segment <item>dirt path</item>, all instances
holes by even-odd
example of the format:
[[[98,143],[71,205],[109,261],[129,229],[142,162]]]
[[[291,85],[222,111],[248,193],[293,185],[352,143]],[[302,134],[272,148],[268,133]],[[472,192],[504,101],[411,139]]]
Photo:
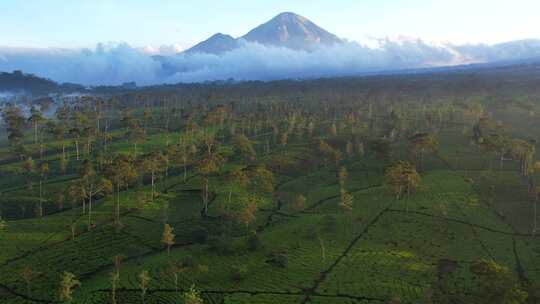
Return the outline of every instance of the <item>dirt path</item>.
[[[322,272],[318,278],[316,278],[312,286],[304,290],[304,297],[301,302],[303,304],[308,303],[311,297],[316,295],[316,291],[321,284],[325,281],[328,275],[348,254],[352,250],[355,245],[369,230],[373,226],[374,226],[385,213],[388,212],[388,207],[379,212],[368,224],[349,244],[345,249],[331,265],[327,269]],[[361,297],[359,295],[358,299],[359,298],[366,300],[384,301],[384,299],[371,298]]]

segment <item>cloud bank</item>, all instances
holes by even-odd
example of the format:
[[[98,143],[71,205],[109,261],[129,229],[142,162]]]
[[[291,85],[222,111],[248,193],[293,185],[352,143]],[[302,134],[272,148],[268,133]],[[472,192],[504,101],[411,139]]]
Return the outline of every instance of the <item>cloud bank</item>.
[[[152,56],[147,52],[124,43],[99,44],[93,49],[32,49],[0,48],[0,71],[10,72],[14,70],[20,70],[60,82],[69,82],[87,85],[115,85],[133,81],[140,85],[186,82],[196,82],[231,79],[242,80],[271,80],[289,78],[307,78],[356,75],[364,73],[391,70],[445,66],[473,63],[482,63],[540,57],[540,40],[524,40],[495,45],[474,45],[430,44],[418,39],[380,39],[370,46],[352,42],[317,49],[311,52],[299,51],[278,47],[265,46],[255,43],[243,42],[241,47],[221,55],[203,54],[180,54],[169,56]]]

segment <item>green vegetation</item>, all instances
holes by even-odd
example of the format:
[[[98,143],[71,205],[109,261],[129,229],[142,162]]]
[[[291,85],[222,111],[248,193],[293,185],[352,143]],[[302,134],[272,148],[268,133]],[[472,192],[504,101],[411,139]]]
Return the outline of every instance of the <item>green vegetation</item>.
[[[537,88],[507,86],[467,85],[467,75],[453,75],[434,80],[394,77],[300,82],[305,88],[299,91],[297,82],[250,84],[147,88],[133,92],[55,100],[53,116],[47,103],[24,104],[20,102],[3,105],[0,154],[0,298],[2,303],[423,303],[538,303],[540,278],[540,249],[537,208],[539,191],[537,142],[540,107]],[[455,92],[458,83],[463,89]]]

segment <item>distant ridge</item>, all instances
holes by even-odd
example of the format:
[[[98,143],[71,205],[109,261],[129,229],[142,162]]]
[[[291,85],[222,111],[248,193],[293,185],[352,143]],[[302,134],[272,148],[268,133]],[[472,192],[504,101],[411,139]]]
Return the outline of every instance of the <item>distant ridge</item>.
[[[45,94],[52,92],[62,92],[66,93],[75,92],[82,92],[86,90],[84,86],[68,83],[60,84],[49,79],[39,77],[35,75],[23,73],[22,71],[13,71],[12,73],[0,72],[0,92],[4,91],[23,92],[36,95]]]

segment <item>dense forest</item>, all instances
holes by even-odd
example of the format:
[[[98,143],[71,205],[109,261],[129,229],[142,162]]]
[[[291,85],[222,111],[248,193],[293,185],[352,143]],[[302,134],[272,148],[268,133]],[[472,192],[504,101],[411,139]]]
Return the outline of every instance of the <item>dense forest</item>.
[[[36,81],[36,95],[8,98],[1,106],[2,124],[0,138],[0,303],[441,303],[540,303],[540,249],[537,206],[540,190],[538,140],[540,136],[540,69],[534,64],[513,66],[379,76],[264,82],[223,82],[133,87],[70,88],[71,95],[49,95],[50,81]],[[25,74],[0,74],[15,79]]]

